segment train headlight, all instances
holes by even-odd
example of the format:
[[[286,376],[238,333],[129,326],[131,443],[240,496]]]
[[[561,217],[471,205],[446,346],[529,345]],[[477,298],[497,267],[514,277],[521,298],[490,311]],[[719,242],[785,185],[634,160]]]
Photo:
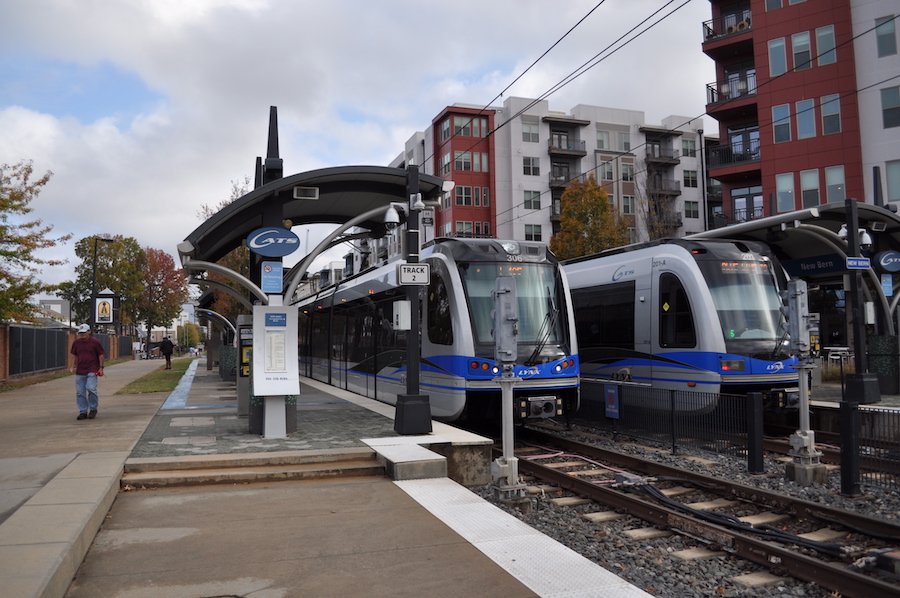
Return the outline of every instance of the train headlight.
[[[557,373],[561,372],[562,370],[562,366],[561,364],[557,364],[554,369]]]
[[[498,374],[500,373],[500,369],[498,366],[494,366],[491,371],[492,371],[493,374]]]
[[[744,360],[722,360],[720,364],[720,369],[727,371],[746,371],[746,365]]]

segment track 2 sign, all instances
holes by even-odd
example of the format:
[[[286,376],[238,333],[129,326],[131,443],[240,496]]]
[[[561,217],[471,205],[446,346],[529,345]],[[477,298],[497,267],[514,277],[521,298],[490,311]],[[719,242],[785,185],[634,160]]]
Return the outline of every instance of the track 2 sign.
[[[398,266],[397,277],[400,285],[425,285],[429,284],[430,278],[430,264],[424,263],[415,263],[411,264],[401,263]]]

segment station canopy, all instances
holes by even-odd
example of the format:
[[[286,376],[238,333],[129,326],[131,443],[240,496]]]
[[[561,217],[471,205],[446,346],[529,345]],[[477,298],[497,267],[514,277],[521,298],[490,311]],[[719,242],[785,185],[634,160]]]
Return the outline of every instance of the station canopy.
[[[377,166],[342,166],[310,171],[275,180],[259,187],[239,198],[212,216],[184,239],[190,244],[189,251],[182,251],[183,244],[179,246],[180,253],[195,260],[215,262],[239,246],[253,230],[270,225],[274,216],[278,221],[289,220],[295,225],[322,223],[344,224],[353,218],[374,209],[387,206],[392,202],[408,203],[406,186],[407,169]],[[424,201],[440,199],[444,180],[435,176],[419,173],[419,190]],[[359,227],[371,230],[373,238],[383,236],[385,232],[383,220],[378,218],[360,223]],[[318,199],[311,199],[311,188],[318,189]],[[406,218],[400,213],[401,221]]]
[[[847,222],[845,202],[833,202],[802,210],[753,220],[690,235],[686,238],[693,239],[716,238],[765,242],[787,267],[793,262],[834,255],[845,257],[847,247],[838,237],[842,226]],[[857,202],[859,227],[864,228],[874,241],[871,252],[873,254],[889,250],[900,251],[900,217],[893,211],[885,208]],[[843,272],[825,271],[818,274],[814,270],[803,277],[821,280],[839,278]]]

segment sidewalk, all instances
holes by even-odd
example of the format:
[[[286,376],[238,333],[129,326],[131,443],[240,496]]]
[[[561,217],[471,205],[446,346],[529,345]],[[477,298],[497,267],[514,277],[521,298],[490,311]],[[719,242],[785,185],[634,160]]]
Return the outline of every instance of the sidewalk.
[[[120,493],[119,485],[126,462],[166,459],[180,462],[246,453],[248,458],[280,460],[286,455],[372,450],[373,442],[388,452],[418,443],[422,437],[399,437],[393,432],[392,407],[302,379],[297,432],[286,439],[267,439],[249,435],[247,420],[235,416],[235,386],[205,369],[205,359],[173,394],[115,396],[111,393],[161,365],[154,360],[127,362],[108,368],[100,387],[100,405],[97,419],[77,421],[72,377],[0,394],[0,403],[7,416],[0,424],[0,572],[5,596],[89,598],[123,596],[161,596],[180,598],[221,595],[250,595],[264,597],[438,596],[449,598],[488,596],[648,597],[645,593],[482,500],[447,477],[398,481],[382,476],[141,489]],[[452,444],[453,428],[435,422],[429,441]]]

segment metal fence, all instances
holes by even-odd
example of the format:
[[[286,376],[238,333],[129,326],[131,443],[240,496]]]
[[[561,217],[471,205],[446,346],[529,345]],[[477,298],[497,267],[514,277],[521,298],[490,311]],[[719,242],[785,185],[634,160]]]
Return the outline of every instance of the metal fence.
[[[9,326],[9,372],[10,376],[33,373],[37,373],[49,370],[65,368],[67,364],[67,330],[31,327]]]
[[[609,430],[615,437],[620,435],[666,445],[675,454],[679,448],[690,448],[734,455],[746,453],[748,442],[747,396],[667,390],[625,385],[614,385],[618,396],[618,417],[607,417],[608,385],[583,380],[581,388],[582,404],[579,415],[594,421],[602,428]]]
[[[900,410],[862,406],[859,409],[859,458],[860,484],[877,486],[900,491]]]
[[[746,455],[750,472],[762,472],[762,396],[724,395],[664,390],[628,385],[616,385],[582,380],[581,389],[582,403],[578,415],[590,420],[617,438],[622,437],[655,443],[669,448],[673,454],[687,448],[738,456]],[[858,495],[860,486],[874,486],[900,491],[900,410],[841,403],[841,494]],[[610,403],[616,403],[617,409],[609,410]]]
[[[9,326],[9,376],[26,375],[67,368],[68,363],[68,330],[25,326]],[[130,357],[132,353],[132,338],[127,336],[118,336],[118,355],[110,354],[111,335],[101,334],[94,334],[104,348],[107,359]]]

